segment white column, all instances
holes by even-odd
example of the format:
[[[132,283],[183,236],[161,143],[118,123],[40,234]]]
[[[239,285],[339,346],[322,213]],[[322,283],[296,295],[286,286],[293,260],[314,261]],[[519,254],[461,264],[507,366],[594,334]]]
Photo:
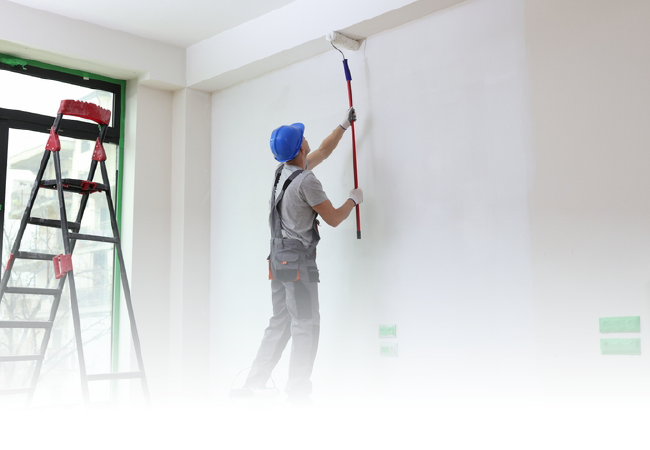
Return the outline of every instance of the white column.
[[[207,398],[209,333],[209,294],[210,192],[211,94],[189,89],[184,89],[173,92],[173,139],[171,190],[171,274],[170,282],[171,306],[170,346],[172,357],[171,372],[174,395],[181,399],[200,401]]]
[[[171,253],[170,246],[171,172],[172,130],[172,93],[129,82],[127,86],[123,194],[122,241],[126,267],[130,283],[134,310],[142,347],[143,357],[153,401],[158,402],[167,397],[169,378],[170,267]],[[122,306],[120,326],[121,331],[120,372],[135,369],[130,344],[128,317],[126,309]]]

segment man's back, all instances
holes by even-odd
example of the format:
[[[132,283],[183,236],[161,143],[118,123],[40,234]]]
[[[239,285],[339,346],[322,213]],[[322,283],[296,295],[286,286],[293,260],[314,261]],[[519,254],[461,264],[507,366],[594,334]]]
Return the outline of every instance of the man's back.
[[[280,204],[280,210],[282,222],[282,237],[298,239],[307,247],[312,243],[313,230],[313,224],[316,214],[312,207],[321,203],[328,199],[319,181],[311,171],[305,170],[293,180],[286,190]],[[276,198],[285,181],[292,173],[301,168],[291,165],[285,165],[276,188]]]

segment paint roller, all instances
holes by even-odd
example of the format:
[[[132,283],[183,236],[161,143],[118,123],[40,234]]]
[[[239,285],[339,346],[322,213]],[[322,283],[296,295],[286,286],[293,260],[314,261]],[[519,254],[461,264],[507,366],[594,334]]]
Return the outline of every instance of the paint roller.
[[[341,48],[354,51],[358,50],[360,46],[359,42],[335,31],[331,31],[326,35],[326,39],[330,42],[332,46],[342,54],[343,58],[343,62],[348,91],[349,103],[351,109],[353,105],[351,83],[352,79],[347,60],[341,49]],[[354,121],[350,125],[352,132],[353,164],[354,182],[354,188],[358,189],[358,183],[356,157],[356,143]],[[356,206],[357,239],[361,239],[359,205]]]

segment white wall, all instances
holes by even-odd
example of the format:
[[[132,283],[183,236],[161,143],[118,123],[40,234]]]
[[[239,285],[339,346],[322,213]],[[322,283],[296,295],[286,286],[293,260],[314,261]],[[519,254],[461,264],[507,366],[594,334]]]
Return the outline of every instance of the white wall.
[[[335,230],[324,226],[320,250],[322,334],[314,375],[316,392],[374,398],[377,392],[417,401],[429,398],[425,394],[473,396],[529,386],[533,382],[534,326],[530,243],[527,202],[531,153],[523,5],[513,0],[467,2],[367,39],[359,53],[348,52],[359,119],[357,127],[359,180],[367,198],[361,207],[362,240],[357,241],[353,216]],[[271,312],[266,262],[268,243],[267,204],[275,163],[268,147],[270,132],[279,125],[302,120],[313,149],[339,122],[347,106],[347,92],[339,53],[333,51],[217,93],[213,95],[212,180],[212,353],[215,396],[222,394],[239,370],[250,365]],[[351,147],[349,132],[330,159],[315,171],[336,207],[342,203],[352,186]],[[378,324],[398,324],[399,358],[379,357]],[[281,386],[286,375],[286,361],[277,371],[276,380]]]
[[[650,141],[650,86],[647,81],[650,75],[650,3],[642,1],[613,2],[580,0],[570,2],[552,1],[526,1],[526,33],[531,79],[531,111],[535,174],[529,196],[536,310],[535,314],[539,332],[538,354],[544,379],[549,382],[549,394],[575,396],[598,404],[617,398],[648,400],[650,367],[646,349],[650,334],[647,324],[650,302],[650,189],[648,145]],[[609,338],[641,338],[642,356],[600,356],[599,340]],[[641,316],[641,334],[599,334],[598,317]]]

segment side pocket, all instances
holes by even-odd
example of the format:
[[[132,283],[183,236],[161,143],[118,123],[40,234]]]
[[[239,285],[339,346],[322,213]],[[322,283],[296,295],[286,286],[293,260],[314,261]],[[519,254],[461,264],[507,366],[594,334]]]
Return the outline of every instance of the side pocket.
[[[298,263],[299,254],[292,250],[282,250],[284,251],[279,251],[272,255],[272,275],[276,280],[284,282],[291,282],[299,280],[299,261]]]
[[[309,266],[308,268],[309,280],[310,282],[314,282],[319,283],[320,281],[318,268],[315,266]]]

